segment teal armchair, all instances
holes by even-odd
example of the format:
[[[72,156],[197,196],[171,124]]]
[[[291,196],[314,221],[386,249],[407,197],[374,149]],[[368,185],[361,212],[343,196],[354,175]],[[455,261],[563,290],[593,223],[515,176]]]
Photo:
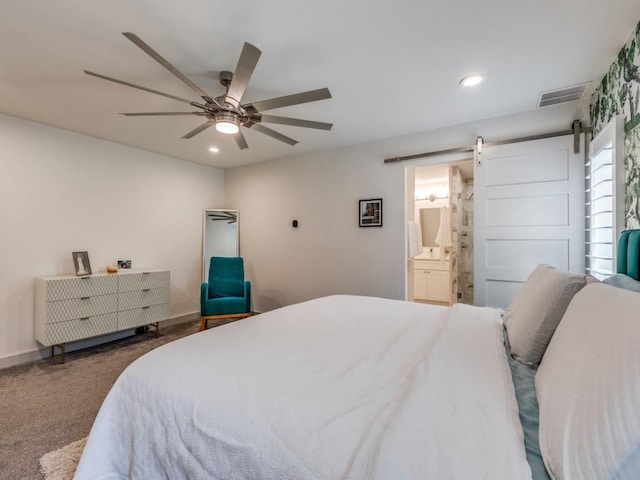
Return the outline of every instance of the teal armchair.
[[[201,284],[201,322],[200,331],[205,330],[209,319],[242,318],[251,316],[251,283],[244,279],[244,265],[242,257],[217,257],[213,256],[210,261],[208,281]]]

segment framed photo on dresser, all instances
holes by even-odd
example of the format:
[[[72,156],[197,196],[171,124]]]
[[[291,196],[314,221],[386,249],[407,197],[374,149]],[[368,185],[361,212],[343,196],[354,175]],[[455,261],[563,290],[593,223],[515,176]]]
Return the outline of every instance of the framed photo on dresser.
[[[76,276],[84,276],[92,274],[88,252],[84,251],[85,252],[72,252],[72,253]]]

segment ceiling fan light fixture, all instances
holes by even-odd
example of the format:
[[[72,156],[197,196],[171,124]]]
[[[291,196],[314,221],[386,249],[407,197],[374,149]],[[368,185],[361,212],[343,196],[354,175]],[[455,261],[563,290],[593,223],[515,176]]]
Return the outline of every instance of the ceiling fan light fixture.
[[[247,149],[248,145],[239,127],[252,127],[256,131],[292,146],[299,142],[263,125],[262,122],[325,130],[330,130],[333,124],[272,115],[261,115],[264,111],[332,98],[328,87],[265,100],[255,103],[241,103],[246,89],[262,52],[255,46],[245,42],[234,72],[226,71],[220,72],[220,82],[226,89],[226,94],[212,97],[135,34],[130,32],[123,32],[125,37],[179,79],[198,95],[204,102],[190,100],[104,75],[84,70],[85,74],[158,95],[188,104],[199,109],[198,111],[146,112],[123,113],[127,116],[158,116],[191,115],[205,117],[206,121],[182,136],[181,139],[190,139],[215,125],[217,131],[232,136],[240,149]],[[208,150],[212,153],[219,151],[213,147]]]
[[[215,127],[218,132],[225,134],[233,135],[238,133],[240,124],[239,120],[236,116],[228,114],[220,114],[215,116]]]
[[[475,86],[482,82],[485,78],[481,75],[476,74],[467,76],[460,80],[460,85],[464,87],[470,87]]]

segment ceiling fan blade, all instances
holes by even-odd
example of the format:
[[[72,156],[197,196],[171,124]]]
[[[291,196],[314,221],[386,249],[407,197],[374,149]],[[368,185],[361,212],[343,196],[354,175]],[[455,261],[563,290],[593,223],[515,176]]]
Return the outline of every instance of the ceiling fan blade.
[[[210,212],[206,215],[211,218],[222,219],[236,219],[238,215],[234,213],[229,211],[216,211],[214,212]]]
[[[251,125],[251,128],[259,132],[281,141],[288,144],[292,146],[296,145],[299,142],[267,127],[259,123]]]
[[[248,145],[244,136],[241,130],[239,130],[237,134],[233,135],[236,142],[238,146],[241,150],[243,149],[247,149]]]
[[[189,132],[182,137],[180,138],[185,139],[189,139],[205,130],[206,129],[214,125],[215,122],[211,121],[207,121]]]
[[[301,127],[318,129],[327,130],[331,130],[333,124],[321,122],[298,119],[294,118],[270,115],[263,114],[261,117],[261,122],[295,126]]]
[[[130,32],[123,32],[123,35],[173,74],[186,84],[207,102],[211,103],[214,100],[203,90],[170,63],[135,34]]]
[[[249,43],[245,43],[240,56],[230,85],[226,95],[225,101],[230,104],[235,108],[239,107],[242,98],[262,52],[256,47]]]
[[[332,98],[328,88],[314,90],[300,93],[266,100],[253,103],[246,106],[252,106],[259,112],[283,107]]]
[[[206,114],[203,112],[138,112],[134,113],[120,113],[121,115],[128,116],[169,116],[190,115],[194,115],[203,116]]]
[[[128,82],[104,75],[89,71],[85,70],[84,71],[85,74],[120,84],[138,89],[159,95],[179,101],[194,106],[201,108],[204,108],[204,106],[192,101],[169,94],[138,85]]]

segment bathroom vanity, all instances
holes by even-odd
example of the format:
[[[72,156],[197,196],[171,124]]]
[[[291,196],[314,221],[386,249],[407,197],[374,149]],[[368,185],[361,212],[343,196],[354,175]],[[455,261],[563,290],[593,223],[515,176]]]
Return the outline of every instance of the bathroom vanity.
[[[439,258],[432,258],[428,250],[424,254],[414,258],[414,300],[423,301],[434,303],[450,304],[452,295],[451,290],[450,265],[448,260],[444,260]]]

